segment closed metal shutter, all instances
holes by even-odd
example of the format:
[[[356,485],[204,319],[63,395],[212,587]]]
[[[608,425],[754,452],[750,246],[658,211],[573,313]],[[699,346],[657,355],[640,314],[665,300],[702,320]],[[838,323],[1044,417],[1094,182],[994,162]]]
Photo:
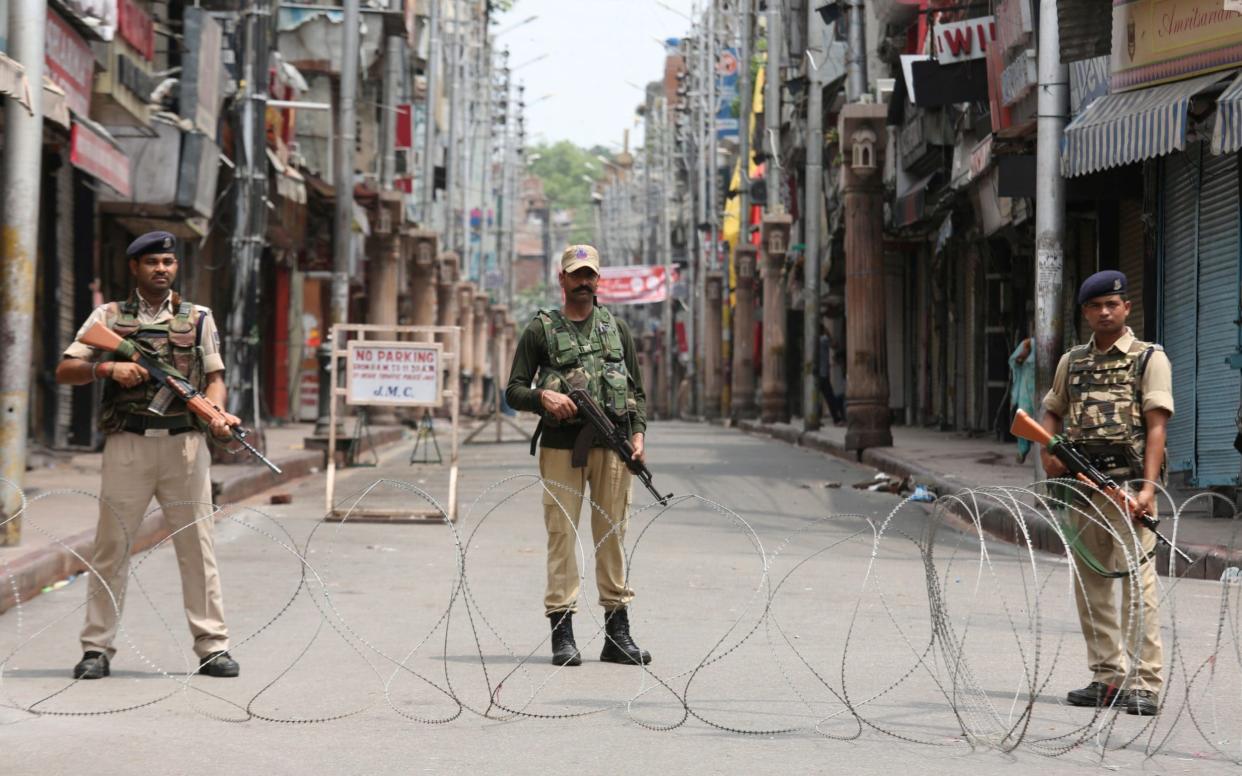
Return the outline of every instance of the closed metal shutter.
[[[1236,431],[1234,422],[1239,402],[1239,373],[1225,361],[1235,351],[1237,338],[1239,239],[1238,183],[1238,159],[1236,155],[1216,156],[1204,153],[1199,200],[1196,410],[1196,458],[1194,481],[1197,486],[1232,485],[1238,483],[1239,457],[1232,444]]]
[[[1170,155],[1164,159],[1161,210],[1161,264],[1163,271],[1161,302],[1161,341],[1171,361],[1175,410],[1168,427],[1168,469],[1175,472],[1192,470],[1194,465],[1196,401],[1195,343],[1197,272],[1198,148],[1191,145],[1186,153]]]
[[[1128,294],[1132,307],[1127,323],[1141,339],[1145,331],[1145,321],[1143,300],[1144,282],[1144,237],[1142,217],[1142,202],[1138,200],[1121,200],[1119,210],[1119,268],[1128,278]]]

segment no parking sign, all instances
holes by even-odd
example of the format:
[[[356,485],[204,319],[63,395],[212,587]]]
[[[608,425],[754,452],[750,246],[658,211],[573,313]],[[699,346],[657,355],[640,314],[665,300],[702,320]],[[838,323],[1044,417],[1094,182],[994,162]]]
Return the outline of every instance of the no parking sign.
[[[346,403],[352,405],[418,406],[436,407],[442,403],[441,344],[424,342],[378,341],[351,340],[348,344],[346,364]]]

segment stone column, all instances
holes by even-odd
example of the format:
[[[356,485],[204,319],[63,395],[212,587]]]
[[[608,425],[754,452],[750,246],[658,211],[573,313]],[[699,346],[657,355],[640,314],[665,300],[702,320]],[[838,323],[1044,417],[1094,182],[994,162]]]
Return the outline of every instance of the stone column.
[[[433,326],[438,324],[439,291],[434,277],[436,268],[436,234],[429,230],[415,230],[411,233],[412,251],[412,258],[410,262],[409,291],[412,315],[411,324],[418,326]],[[429,341],[433,338],[428,335],[419,335],[415,339]]]
[[[669,393],[668,389],[670,377],[667,366],[671,360],[663,358],[663,349],[667,340],[662,331],[658,339],[653,338],[649,352],[652,363],[651,367],[655,375],[655,384],[647,391],[649,411],[653,409],[656,417],[663,419],[671,418],[669,404]]]
[[[707,272],[705,279],[706,321],[705,329],[700,339],[703,348],[704,390],[704,413],[707,418],[719,418],[722,414],[722,300],[723,280],[720,272]]]
[[[655,370],[656,355],[654,351],[655,347],[655,333],[647,332],[641,335],[641,351],[639,355],[639,365],[648,408],[648,417],[651,417],[654,406]]]
[[[844,203],[845,235],[847,345],[846,432],[845,447],[852,451],[891,444],[885,305],[885,278],[883,260],[883,187],[882,182],[885,106],[858,103],[845,106],[839,120],[839,134],[842,144],[841,183]]]
[[[398,300],[400,292],[399,276],[402,242],[398,233],[394,232],[376,235],[371,238],[367,274],[367,306],[366,323],[378,325],[398,325]],[[374,425],[397,425],[400,421],[393,408],[384,406],[366,407],[368,422]],[[366,339],[395,339],[396,332],[379,332],[367,335]]]
[[[473,367],[474,377],[469,395],[471,408],[476,415],[485,413],[487,409],[483,406],[484,392],[484,383],[490,368],[489,347],[490,329],[489,296],[478,290],[473,297],[474,330]]]
[[[736,285],[735,294],[736,301],[733,317],[731,403],[731,416],[736,420],[755,418],[757,411],[755,403],[754,342],[754,289],[756,254],[754,246],[740,243],[735,252]]]
[[[463,413],[468,413],[470,391],[474,378],[474,323],[473,300],[475,293],[474,283],[462,280],[457,287],[458,324],[461,329],[461,362],[460,408]]]
[[[766,423],[788,423],[790,418],[787,402],[786,346],[787,302],[783,274],[792,219],[778,204],[776,211],[765,215],[762,227],[763,263],[762,267],[763,287],[763,348],[761,370],[761,392],[760,407],[761,419]]]
[[[436,263],[436,281],[437,311],[436,326],[457,326],[459,317],[458,308],[458,256],[452,252],[446,252],[441,254]],[[436,338],[447,351],[452,347],[450,336],[441,334]],[[448,402],[446,401],[436,414],[442,417],[448,417]],[[446,382],[445,387],[451,390],[455,388]],[[444,377],[447,381],[447,370]]]
[[[488,404],[487,411],[499,411],[500,407],[499,395],[503,392],[508,376],[510,362],[506,360],[509,348],[507,323],[508,317],[508,307],[502,303],[491,308],[491,318],[493,335],[488,349],[491,365],[490,369],[494,394],[491,400]],[[497,428],[499,442],[499,424]]]

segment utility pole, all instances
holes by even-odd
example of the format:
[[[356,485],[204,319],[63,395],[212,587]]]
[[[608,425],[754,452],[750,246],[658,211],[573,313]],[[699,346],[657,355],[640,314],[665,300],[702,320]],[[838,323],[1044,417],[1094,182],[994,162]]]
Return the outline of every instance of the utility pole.
[[[665,333],[665,369],[668,398],[669,417],[674,418],[679,414],[676,401],[677,385],[674,379],[676,360],[676,339],[674,330],[673,299],[673,264],[671,254],[671,195],[673,183],[671,128],[671,111],[665,98],[662,102],[660,132],[661,190],[660,207],[660,249],[665,271],[666,296],[663,307],[663,325]]]
[[[338,129],[335,151],[335,233],[331,311],[331,324],[346,323],[349,317],[349,275],[352,241],[356,106],[359,60],[359,0],[345,0],[342,30],[342,57],[340,73]]]
[[[429,29],[428,56],[426,74],[424,142],[423,160],[422,217],[422,227],[427,228],[431,227],[435,200],[435,163],[437,140],[437,130],[439,83],[441,76],[441,32],[440,12],[442,0],[427,0],[429,5],[428,25]]]
[[[1054,370],[1062,350],[1062,293],[1064,256],[1063,247],[1065,228],[1065,183],[1061,169],[1061,143],[1068,111],[1067,68],[1061,63],[1056,0],[1041,0],[1038,36],[1038,95],[1035,268],[1035,329],[1037,392],[1046,391],[1051,385]]]
[[[859,102],[867,91],[868,76],[865,26],[866,22],[864,0],[848,0],[848,39],[846,59],[847,71],[847,102]]]
[[[267,227],[267,196],[266,113],[271,10],[269,0],[248,5],[242,12],[244,23],[242,60],[243,92],[236,123],[241,158],[235,170],[234,215],[235,225],[232,239],[233,269],[230,307],[226,321],[225,373],[228,411],[253,424],[258,424],[258,314],[261,284],[257,283]]]
[[[697,263],[696,284],[696,295],[700,303],[697,312],[699,327],[696,379],[697,414],[707,418],[718,418],[720,411],[717,391],[715,407],[709,400],[708,381],[712,379],[708,374],[712,364],[719,363],[718,353],[713,356],[707,349],[713,347],[719,350],[719,331],[712,333],[709,329],[711,318],[709,314],[710,303],[707,295],[708,255],[700,228],[707,220],[707,165],[705,128],[707,124],[706,95],[708,72],[706,66],[706,27],[700,23],[696,36],[692,71],[695,75],[687,92],[693,93],[691,130],[695,139],[694,208],[693,229],[689,231],[693,235]]]
[[[780,10],[777,2],[769,1],[767,8],[767,60],[765,72],[764,127],[767,138],[767,157],[765,175],[767,210],[772,213],[781,201],[777,140],[779,133],[781,110],[781,76],[780,61],[784,43]]]
[[[739,185],[740,189],[739,206],[739,245],[750,244],[750,219],[751,199],[749,185],[749,170],[751,154],[750,141],[750,119],[753,107],[753,90],[751,78],[751,40],[752,0],[741,0],[738,4],[738,16],[740,36],[739,61],[739,158],[740,162]]]
[[[446,248],[457,252],[461,259],[461,277],[468,277],[468,258],[461,249],[456,238],[458,223],[455,209],[457,200],[455,192],[460,183],[457,169],[461,153],[458,126],[461,119],[460,96],[461,89],[459,67],[459,43],[461,35],[459,0],[450,0],[452,9],[452,34],[446,30],[448,50],[447,78],[445,91],[449,98],[448,138],[446,147],[445,166],[446,177],[444,230]]]
[[[13,519],[23,502],[17,489],[23,486],[25,476],[29,414],[30,373],[40,194],[43,127],[43,81],[47,8],[45,0],[9,0],[8,54],[24,67],[29,86],[29,110],[15,99],[4,100],[3,199],[0,248],[4,271],[0,279],[0,475],[13,485],[3,487],[3,510],[0,521],[8,520],[0,529],[0,546],[14,546],[21,542],[21,517]]]
[[[818,68],[824,64],[826,53],[821,46],[823,26],[822,20],[813,3],[807,3],[807,52],[804,58],[808,76],[808,88],[805,181],[805,203],[802,215],[805,233],[804,272],[803,383],[803,411],[804,429],[810,431],[820,429],[820,399],[816,378],[820,305],[820,221],[822,205],[823,101],[823,87]]]

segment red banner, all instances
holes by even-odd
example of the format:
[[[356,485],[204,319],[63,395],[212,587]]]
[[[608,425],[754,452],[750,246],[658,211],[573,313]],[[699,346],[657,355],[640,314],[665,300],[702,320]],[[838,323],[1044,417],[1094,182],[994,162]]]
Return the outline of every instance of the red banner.
[[[397,114],[395,144],[396,149],[411,149],[413,144],[412,129],[412,105],[408,104],[401,104],[397,106]]]
[[[608,305],[641,304],[663,302],[668,294],[664,266],[634,265],[636,266],[603,267],[597,292],[597,297],[600,303]],[[677,272],[674,268],[673,283],[677,281]]]
[[[68,107],[79,116],[88,117],[90,105],[95,59],[91,48],[71,26],[50,9],[47,16],[45,54],[46,73],[51,80],[65,90]]]
[[[155,35],[153,19],[135,0],[118,0],[118,24],[120,37],[148,61],[152,61],[154,57]]]
[[[75,120],[72,125],[70,143],[70,160],[72,165],[95,177],[112,188],[121,196],[131,197],[130,164],[129,158],[110,140],[97,134],[90,126]]]

